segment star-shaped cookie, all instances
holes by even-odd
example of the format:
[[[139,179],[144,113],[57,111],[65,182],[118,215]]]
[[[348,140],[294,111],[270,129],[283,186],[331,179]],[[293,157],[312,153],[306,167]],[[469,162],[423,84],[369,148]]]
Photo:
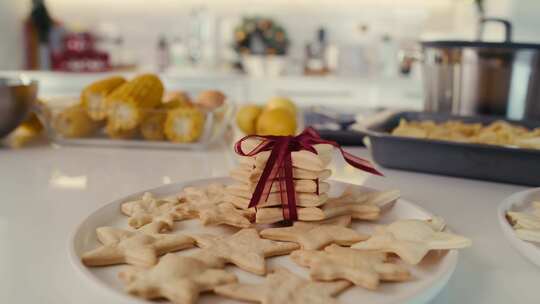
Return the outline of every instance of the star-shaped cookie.
[[[219,225],[223,224],[236,227],[243,228],[249,228],[252,224],[250,219],[254,220],[255,214],[255,210],[252,208],[244,210],[240,210],[236,208],[230,203],[223,203],[218,205],[211,208],[201,208],[198,212],[199,218],[204,225]]]
[[[330,189],[330,184],[322,181],[312,180],[299,179],[295,179],[293,183],[294,183],[294,190],[298,193],[315,193],[318,191],[319,194],[323,193],[327,193]],[[251,196],[256,187],[257,183],[236,183],[227,186],[226,188],[228,193],[238,196],[242,197],[251,198]],[[269,192],[272,193],[280,192],[280,184],[276,182],[272,184]]]
[[[306,150],[292,152],[292,156],[293,160],[299,161],[297,160],[303,161],[308,160],[312,162],[320,163],[326,166],[331,162],[332,156],[333,146],[328,144],[314,144],[313,147],[317,153],[313,153]],[[270,155],[270,151],[264,151],[254,156],[238,156],[240,163],[251,163],[256,160],[262,160],[263,165]],[[256,148],[261,143],[261,139],[251,138],[242,142],[242,150],[246,152],[250,151]]]
[[[308,250],[297,250],[290,254],[291,259],[299,265],[310,268],[310,274],[313,279],[321,281],[333,281],[343,279],[351,282],[354,284],[374,291],[379,285],[380,281],[404,281],[410,279],[410,272],[403,266],[388,262],[386,253],[378,251],[359,250],[343,247],[336,245],[332,245],[325,248],[324,251]]]
[[[136,228],[142,228],[143,231],[150,233],[157,233],[163,230],[172,230],[174,221],[185,219],[177,210],[179,202],[176,198],[162,199],[155,198],[152,193],[146,191],[140,199],[123,203],[121,206],[121,212],[129,217],[128,222],[129,226]]]
[[[241,164],[237,168],[233,169],[230,173],[231,178],[242,183],[257,183],[262,173],[262,168],[255,168]],[[293,175],[295,179],[306,180],[313,180],[317,179],[321,181],[328,179],[331,175],[333,171],[326,169],[319,171],[312,171],[293,167]]]
[[[343,215],[351,215],[353,219],[368,220],[375,220],[379,219],[382,209],[386,209],[390,207],[392,203],[396,201],[400,196],[400,192],[396,190],[386,191],[363,191],[357,187],[348,187],[341,196],[334,198],[328,200],[321,208],[326,218],[330,218]]]
[[[194,247],[194,240],[187,236],[180,234],[148,234],[138,231],[129,231],[112,227],[101,227],[96,230],[98,240],[102,243],[102,246],[87,252],[82,255],[82,262],[87,266],[102,266],[126,263],[139,266],[150,266],[156,264],[159,256],[166,253]]]
[[[176,304],[189,304],[196,303],[200,293],[204,292],[211,291],[216,287],[225,284],[233,283],[237,281],[236,275],[220,269],[213,269],[201,261],[191,257],[168,254],[161,258],[158,264],[148,269],[141,269],[133,267],[119,274],[120,279],[126,284],[126,291],[131,294],[144,299],[167,299]]]
[[[534,214],[539,217],[540,217],[540,201],[534,201],[532,204],[532,205],[534,209]]]
[[[314,146],[315,150],[317,150],[317,154],[311,152],[306,150],[295,151],[291,153],[291,159],[294,167],[314,171],[320,171],[327,167],[332,158],[332,146],[324,144],[319,144]],[[239,157],[239,161],[241,164],[250,165],[256,168],[264,168],[270,155],[270,151],[263,151],[252,157]],[[249,149],[244,151],[249,151]]]
[[[204,186],[198,186],[187,187],[183,189],[179,196],[179,200],[185,199],[188,201],[200,201],[202,200],[206,202],[216,204],[220,203],[225,192],[225,185],[217,183],[213,183],[215,184],[211,184]]]
[[[279,222],[284,220],[283,212],[283,208],[279,207],[272,207],[268,208],[258,208],[255,217],[256,217],[255,222],[259,224],[270,224]],[[325,214],[320,208],[316,207],[298,207],[297,212],[298,220],[303,221],[318,221],[325,220]]]
[[[272,273],[268,275],[263,283],[259,285],[238,283],[223,285],[215,288],[214,290],[217,294],[239,300],[254,302],[265,304],[335,304],[340,303],[333,297],[351,285],[348,281],[325,282],[315,282],[304,279],[284,268],[278,268]]]
[[[351,202],[368,204],[375,205],[382,209],[390,208],[395,201],[400,198],[400,190],[374,191],[368,191],[357,186],[348,186],[340,196],[334,199],[343,203],[347,203]]]
[[[259,234],[264,238],[273,240],[293,242],[298,243],[302,249],[311,250],[320,249],[330,244],[335,243],[341,245],[351,245],[362,240],[366,240],[368,236],[346,227],[350,224],[351,216],[343,216],[336,218],[333,222],[321,223],[294,222],[292,227],[269,228],[262,230]]]
[[[260,238],[258,233],[255,229],[250,228],[243,229],[230,236],[218,236],[205,234],[197,235],[191,235],[195,240],[197,247],[203,248],[193,256],[205,262],[214,267],[224,267],[226,263],[231,263],[242,269],[255,274],[262,275],[266,274],[266,267],[265,258],[275,256],[287,254],[294,250],[299,248],[298,244],[287,242],[277,242]]]
[[[306,207],[315,207],[323,205],[328,199],[328,195],[325,193],[318,194],[312,193],[296,193],[296,202],[297,206]],[[245,209],[249,208],[250,201],[252,194],[251,192],[247,192],[240,194],[237,192],[228,192],[225,197],[225,201],[229,202],[241,209]],[[279,206],[282,204],[282,194],[278,192],[275,192],[268,195],[265,201],[262,201],[256,206],[260,208],[264,207]]]
[[[523,240],[533,242],[540,242],[540,215],[535,215],[540,209],[535,207],[535,213],[515,212],[511,211],[507,212],[507,217],[512,226],[515,231],[517,237]]]
[[[532,213],[523,212],[519,212],[509,211],[507,213],[507,217],[512,225],[516,229],[540,229],[540,217],[539,217]]]
[[[189,187],[184,189],[179,198],[183,203],[177,207],[177,211],[183,216],[187,218],[197,217],[206,225],[213,225],[224,224],[241,228],[246,228],[251,226],[251,220],[254,216],[254,210],[250,209],[240,210],[224,200],[226,191],[224,185],[218,184],[212,184],[205,187]]]
[[[354,244],[351,248],[370,250],[377,250],[394,253],[407,263],[415,265],[419,263],[430,250],[436,250],[455,249],[467,247],[471,245],[471,240],[462,236],[448,232],[443,232],[438,230],[444,227],[439,220],[435,221],[412,220],[399,220],[386,226],[379,226],[375,228],[375,232],[368,240]]]

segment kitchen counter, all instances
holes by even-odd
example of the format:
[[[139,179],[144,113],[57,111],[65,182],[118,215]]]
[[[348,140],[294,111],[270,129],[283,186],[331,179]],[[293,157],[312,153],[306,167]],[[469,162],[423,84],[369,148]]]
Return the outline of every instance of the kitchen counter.
[[[199,73],[182,73],[174,72],[159,74],[168,90],[179,89],[195,94],[203,89],[218,89],[224,92],[233,101],[239,103],[263,103],[273,96],[287,96],[293,99],[299,106],[322,105],[333,106],[337,104],[343,107],[376,108],[393,108],[417,110],[422,109],[423,103],[422,86],[419,76],[414,73],[408,77],[363,77],[355,76],[345,77],[328,75],[321,77],[300,75],[296,76],[290,75],[278,77],[251,77],[247,75],[232,73],[217,73],[208,71]],[[58,96],[78,96],[82,88],[93,81],[112,75],[121,74],[127,77],[132,77],[135,72],[81,73],[49,72],[42,71],[0,71],[0,76],[13,77],[22,75],[39,81],[39,95],[44,98]]]
[[[68,259],[68,238],[78,223],[97,208],[115,199],[137,191],[175,182],[226,175],[233,165],[234,158],[229,145],[222,144],[204,152],[196,151],[134,150],[121,149],[38,146],[17,150],[0,149],[0,192],[2,196],[0,207],[0,303],[110,303],[110,299],[74,270]],[[438,304],[449,303],[539,303],[538,285],[540,270],[517,253],[503,237],[496,218],[496,207],[502,199],[524,187],[384,169],[385,178],[369,177],[343,164],[342,158],[335,157],[334,179],[358,184],[362,183],[380,189],[399,188],[403,197],[445,218],[453,230],[472,238],[473,246],[460,252],[457,269],[447,286],[434,302]],[[355,148],[349,150],[357,155],[368,156],[366,149]]]

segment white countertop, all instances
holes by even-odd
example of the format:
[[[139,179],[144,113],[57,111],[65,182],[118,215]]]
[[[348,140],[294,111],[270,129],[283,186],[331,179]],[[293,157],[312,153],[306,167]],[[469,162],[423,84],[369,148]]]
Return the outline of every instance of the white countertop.
[[[89,148],[37,146],[18,150],[0,149],[0,191],[2,198],[0,205],[0,303],[110,303],[110,299],[79,276],[69,263],[67,251],[68,237],[78,223],[98,207],[127,194],[167,183],[226,175],[233,164],[233,152],[224,145],[205,152],[192,151],[134,150],[106,148]],[[341,158],[336,158],[335,179],[366,184],[380,189],[399,188],[405,198],[445,218],[452,229],[473,239],[473,247],[461,252],[457,269],[449,284],[433,303],[538,303],[540,296],[538,289],[540,270],[517,253],[503,237],[496,218],[496,207],[502,199],[514,192],[526,189],[523,187],[385,169],[386,178],[368,177],[344,166]],[[365,149],[350,149],[353,153],[368,156]]]

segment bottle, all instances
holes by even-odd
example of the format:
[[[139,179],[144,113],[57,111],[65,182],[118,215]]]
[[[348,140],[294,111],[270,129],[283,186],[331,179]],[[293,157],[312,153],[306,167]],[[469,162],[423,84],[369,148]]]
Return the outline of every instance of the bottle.
[[[171,65],[175,67],[175,68],[179,68],[187,66],[189,58],[188,57],[188,50],[184,42],[181,38],[177,36],[178,37],[174,38],[170,46],[171,56]]]
[[[159,72],[163,72],[169,67],[170,61],[170,57],[169,46],[166,37],[162,35],[159,39],[158,41],[157,50],[157,67]]]
[[[326,34],[324,28],[319,28],[317,32],[317,39],[313,42],[307,44],[306,49],[306,58],[304,70],[304,74],[309,75],[323,75],[328,73],[328,68],[326,60],[326,47],[327,49]]]
[[[25,30],[26,56],[26,68],[29,69],[50,70],[51,66],[51,54],[49,46],[50,33],[54,25],[54,21],[50,15],[46,5],[43,0],[33,0],[30,14],[26,20],[24,28]]]
[[[399,69],[398,56],[398,49],[396,44],[392,38],[389,34],[385,34],[381,36],[381,41],[379,51],[378,51],[380,63],[380,69],[382,76],[387,77],[391,77],[396,76]]]

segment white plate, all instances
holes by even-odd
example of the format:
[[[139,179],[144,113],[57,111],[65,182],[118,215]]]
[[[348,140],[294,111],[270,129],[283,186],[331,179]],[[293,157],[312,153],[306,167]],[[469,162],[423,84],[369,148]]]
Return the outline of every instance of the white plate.
[[[410,267],[413,277],[411,281],[400,283],[383,283],[377,291],[370,291],[357,287],[352,287],[341,294],[338,298],[342,304],[351,303],[389,304],[394,303],[426,303],[435,297],[447,283],[457,265],[458,253],[454,250],[442,252],[434,252],[426,257],[422,263],[414,268]],[[122,291],[123,286],[117,277],[118,272],[126,265],[88,268],[81,263],[80,256],[85,252],[98,246],[95,232],[96,228],[103,226],[111,226],[127,228],[127,217],[120,213],[120,204],[125,201],[140,197],[143,191],[121,199],[116,200],[100,208],[85,219],[71,236],[69,248],[71,262],[86,282],[90,282],[96,285],[106,297],[111,297],[111,302],[118,303],[149,303],[126,294]],[[385,223],[400,219],[426,219],[432,217],[429,213],[416,205],[400,198],[378,223]],[[217,178],[184,183],[173,184],[149,190],[157,196],[166,196],[175,194],[188,185],[205,185],[213,182],[228,183],[232,180],[226,178]],[[202,227],[197,220],[175,222],[175,231],[227,233],[235,233],[235,229],[224,227]],[[283,266],[307,278],[308,274],[305,269],[297,266],[286,256],[267,259],[269,269],[276,266]],[[253,283],[262,282],[263,278],[243,271],[233,266],[228,266],[227,269],[237,274],[240,281]],[[199,303],[238,303],[238,302],[218,297],[214,295],[204,295],[200,298]],[[348,184],[331,180],[331,195],[339,195]],[[355,222],[352,227],[359,230],[369,232],[373,225],[365,222]],[[196,249],[188,249],[177,254],[192,254]]]
[[[540,188],[533,189],[519,192],[513,194],[504,200],[500,205],[497,212],[500,225],[503,231],[504,235],[517,250],[524,256],[536,265],[540,266],[540,244],[521,240],[516,235],[512,227],[506,218],[506,211],[531,212],[532,210],[531,202],[536,200],[536,201],[540,200]]]

